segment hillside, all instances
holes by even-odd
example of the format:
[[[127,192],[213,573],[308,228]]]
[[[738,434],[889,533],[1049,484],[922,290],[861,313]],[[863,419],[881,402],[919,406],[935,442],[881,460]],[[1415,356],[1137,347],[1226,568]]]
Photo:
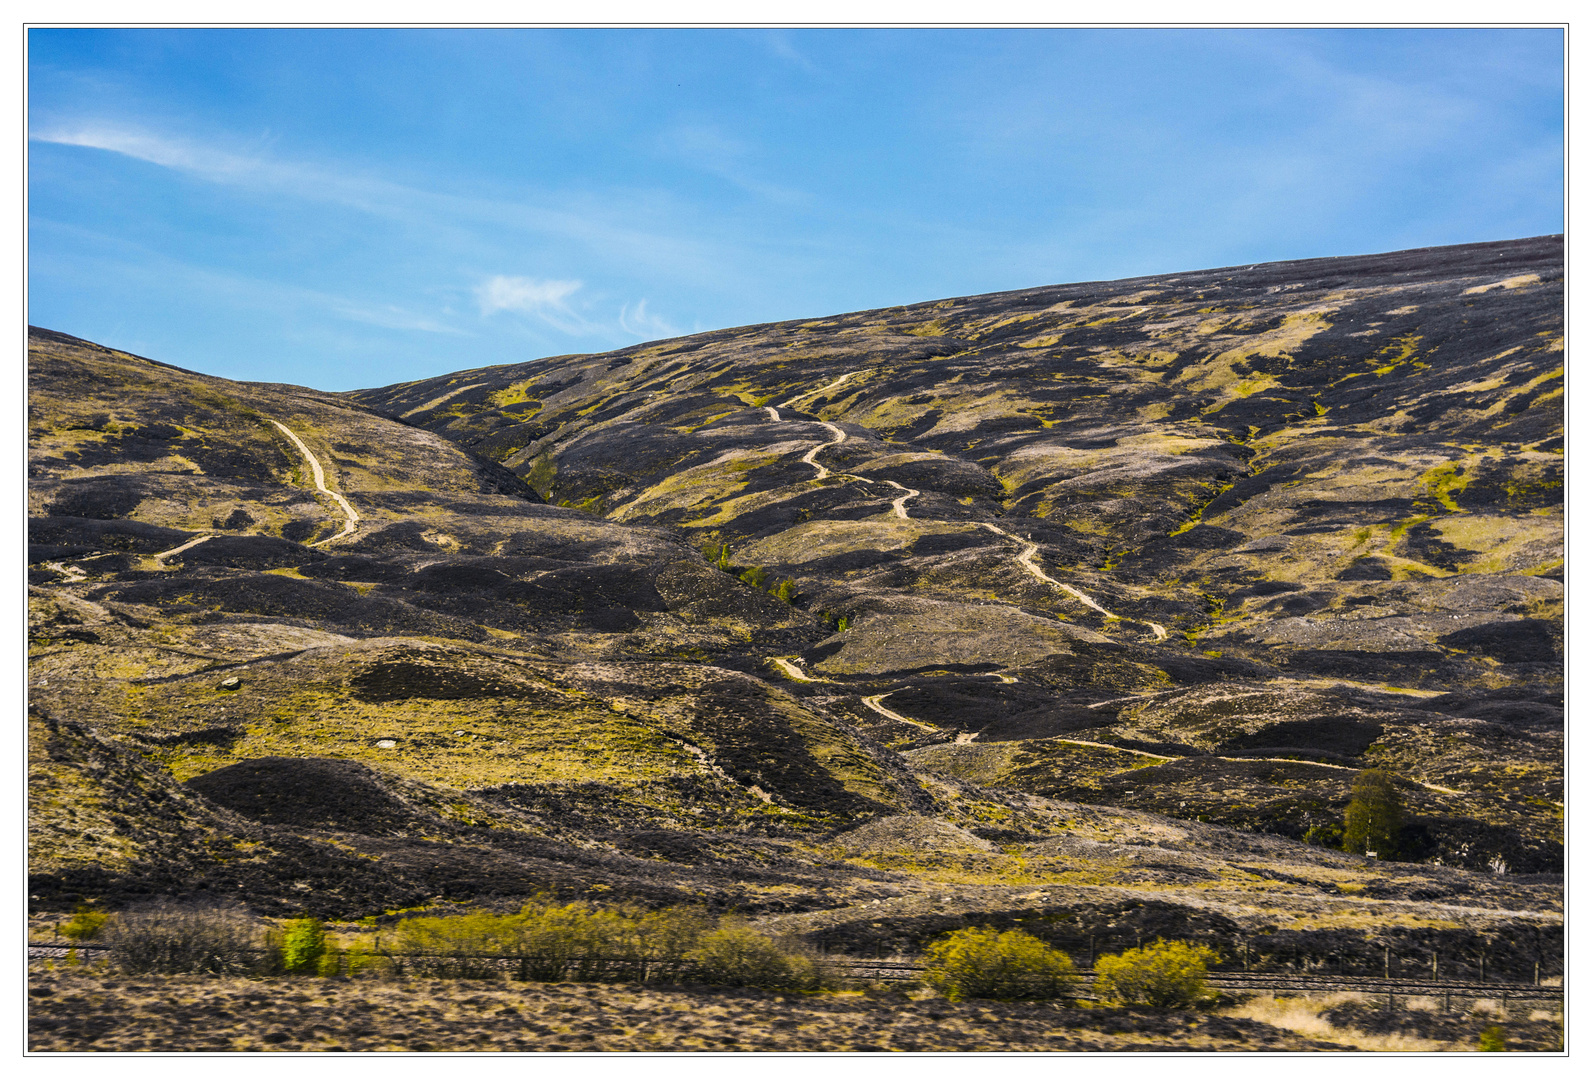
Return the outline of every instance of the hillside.
[[[1562,243],[1549,238],[1035,289],[695,335],[591,356],[557,357],[348,394],[216,379],[39,328],[30,335],[30,854],[37,911],[158,894],[229,895],[276,914],[306,909],[342,919],[446,903],[512,904],[539,890],[652,904],[693,900],[757,913],[839,949],[908,948],[960,922],[1041,919],[1058,942],[1173,933],[1226,943],[1242,933],[1279,958],[1391,940],[1401,948],[1489,949],[1504,968],[1556,963],[1562,841]],[[1322,848],[1359,768],[1395,772],[1409,813],[1397,863]]]

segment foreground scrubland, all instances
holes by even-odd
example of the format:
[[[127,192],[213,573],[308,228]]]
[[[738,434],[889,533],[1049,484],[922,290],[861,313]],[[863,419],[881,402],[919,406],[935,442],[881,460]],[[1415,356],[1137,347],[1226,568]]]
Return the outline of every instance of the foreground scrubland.
[[[30,1048],[36,1051],[514,1051],[1054,1051],[1160,1049],[1341,1049],[1345,1047],[1248,1019],[1202,1014],[914,999],[902,993],[776,994],[768,991],[569,983],[529,984],[458,980],[245,979],[180,976],[138,978],[71,969],[31,973]]]
[[[1345,993],[1315,1000],[1261,998],[1198,1012],[987,1002],[952,1003],[923,992],[844,992],[807,995],[697,987],[422,979],[129,977],[88,968],[30,971],[29,1048],[34,1051],[232,1052],[236,1051],[513,1052],[1265,1051],[1364,1050],[1474,1051],[1485,1028],[1501,1026],[1508,1051],[1549,1051],[1560,1047],[1560,1025],[1547,1011],[1485,1002],[1443,1015],[1431,1001],[1389,1013],[1369,998]]]

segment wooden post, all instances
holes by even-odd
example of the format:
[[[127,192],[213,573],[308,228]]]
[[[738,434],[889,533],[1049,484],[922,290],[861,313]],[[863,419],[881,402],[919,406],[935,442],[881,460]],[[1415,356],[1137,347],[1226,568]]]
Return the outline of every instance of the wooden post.
[[[1386,944],[1384,947],[1384,979],[1390,979],[1390,957],[1389,948]]]
[[[1438,960],[1437,951],[1434,949],[1432,956],[1432,980],[1434,983],[1438,981]]]
[[[1541,986],[1540,975],[1540,961],[1538,962],[1534,962],[1534,985]]]

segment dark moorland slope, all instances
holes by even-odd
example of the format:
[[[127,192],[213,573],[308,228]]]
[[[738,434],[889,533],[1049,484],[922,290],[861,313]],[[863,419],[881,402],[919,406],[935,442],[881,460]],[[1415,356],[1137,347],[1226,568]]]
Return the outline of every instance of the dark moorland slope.
[[[1515,940],[1520,965],[1556,953],[1562,834],[1562,240],[1547,238],[1053,287],[707,333],[595,355],[548,358],[349,394],[215,379],[37,328],[30,344],[30,804],[35,907],[173,894],[238,896],[266,911],[358,916],[441,902],[511,904],[538,890],[660,903],[692,899],[759,912],[836,949],[911,948],[951,925],[1038,918],[1056,940],[1164,933],[1223,940],[1240,930],[1277,954],[1356,940]],[[1395,863],[1323,849],[1360,768],[1395,773],[1408,814]]]

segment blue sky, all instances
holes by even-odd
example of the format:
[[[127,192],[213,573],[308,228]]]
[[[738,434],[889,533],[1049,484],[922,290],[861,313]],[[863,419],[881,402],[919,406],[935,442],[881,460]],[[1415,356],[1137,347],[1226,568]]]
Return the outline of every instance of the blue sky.
[[[208,373],[342,390],[725,327],[1062,282],[1562,232],[1563,45],[1559,30],[33,30],[29,32],[30,322]]]

